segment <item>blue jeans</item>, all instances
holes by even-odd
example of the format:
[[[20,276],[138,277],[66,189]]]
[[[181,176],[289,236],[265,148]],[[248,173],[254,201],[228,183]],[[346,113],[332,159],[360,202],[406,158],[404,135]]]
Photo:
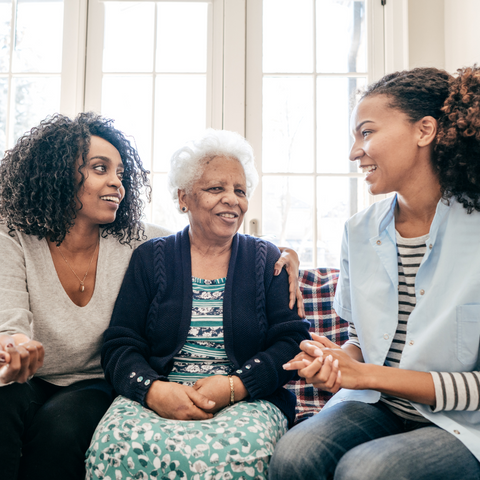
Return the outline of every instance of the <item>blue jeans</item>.
[[[380,402],[372,405],[360,402],[351,401],[340,403],[325,410],[296,426],[280,439],[276,447],[269,466],[269,480],[313,480],[317,479],[354,480],[441,480],[456,479],[469,480],[480,479],[480,463],[460,441],[451,434],[430,423],[424,423],[406,420],[396,415]]]

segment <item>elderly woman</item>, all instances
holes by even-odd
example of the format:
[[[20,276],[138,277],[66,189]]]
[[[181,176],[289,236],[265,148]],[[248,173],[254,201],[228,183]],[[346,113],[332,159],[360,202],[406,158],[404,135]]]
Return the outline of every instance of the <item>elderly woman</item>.
[[[116,303],[111,323],[105,335],[102,359],[106,377],[120,395],[99,424],[87,455],[87,478],[150,478],[167,476],[171,478],[238,478],[245,475],[264,479],[274,446],[294,420],[296,398],[282,387],[294,375],[282,369],[282,364],[300,351],[298,343],[309,337],[308,326],[287,303],[288,280],[286,272],[274,277],[273,266],[279,255],[278,249],[268,242],[237,233],[248,207],[248,200],[258,180],[251,148],[243,138],[232,132],[210,130],[200,139],[175,152],[171,161],[170,183],[173,197],[180,210],[189,216],[190,226],[175,235],[147,242],[134,252]]]

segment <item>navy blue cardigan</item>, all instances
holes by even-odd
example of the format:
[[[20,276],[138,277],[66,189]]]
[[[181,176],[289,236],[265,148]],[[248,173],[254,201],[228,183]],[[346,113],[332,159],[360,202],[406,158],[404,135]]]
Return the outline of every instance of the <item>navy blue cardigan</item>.
[[[184,345],[191,322],[192,298],[190,243],[188,227],[177,234],[148,241],[137,248],[133,254],[115,305],[110,325],[103,336],[102,363],[106,377],[118,393],[145,405],[145,396],[152,382],[156,380],[166,381],[173,364],[173,358]],[[299,353],[299,342],[310,337],[308,331],[309,324],[298,317],[296,307],[291,311],[288,306],[288,278],[285,270],[278,276],[273,275],[274,265],[281,253],[274,245],[254,237],[237,234],[234,236],[224,295],[223,314],[224,338],[226,353],[235,368],[232,373],[240,377],[252,399],[265,399],[280,407],[292,425],[295,414],[295,396],[282,386],[294,377],[294,373],[283,370],[282,365]]]

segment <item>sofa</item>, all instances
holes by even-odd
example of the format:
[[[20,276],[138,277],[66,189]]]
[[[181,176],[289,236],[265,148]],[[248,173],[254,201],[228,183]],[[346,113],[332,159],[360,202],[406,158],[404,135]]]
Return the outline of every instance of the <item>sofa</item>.
[[[325,336],[338,345],[342,345],[348,340],[348,323],[340,318],[333,309],[333,303],[339,272],[336,268],[317,268],[315,269],[301,270],[299,274],[299,282],[304,300],[306,318],[310,323],[310,332]],[[298,423],[319,412],[332,395],[327,392],[320,391],[308,384],[302,379],[289,382],[286,387],[297,395],[296,418],[295,423]]]

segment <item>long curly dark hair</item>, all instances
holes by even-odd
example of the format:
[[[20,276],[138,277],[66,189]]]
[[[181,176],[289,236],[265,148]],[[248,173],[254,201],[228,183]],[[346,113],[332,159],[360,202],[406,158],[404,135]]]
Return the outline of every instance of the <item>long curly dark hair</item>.
[[[122,181],[126,195],[118,208],[115,221],[105,226],[102,236],[113,235],[122,243],[130,245],[131,241],[145,238],[141,220],[143,209],[142,193],[145,188],[147,199],[152,194],[148,178],[148,171],[144,168],[136,150],[122,132],[113,127],[113,120],[91,113],[80,113],[74,120],[59,114],[48,117],[20,138],[14,148],[7,151],[0,165],[0,221],[8,226],[10,233],[16,230],[61,244],[75,222],[78,200],[77,195],[85,180],[83,173],[90,144],[90,136],[98,136],[112,144],[119,152],[125,169]],[[81,156],[82,160],[78,169],[82,181],[76,182],[75,177],[77,161]]]
[[[426,116],[431,116],[438,120],[438,129],[432,161],[440,183],[443,198],[447,201],[453,197],[463,205],[470,214],[474,210],[480,211],[480,69],[476,66],[457,70],[455,77],[445,71],[434,68],[418,68],[408,71],[396,72],[385,76],[377,82],[371,85],[363,92],[361,99],[369,96],[383,94],[390,98],[390,107],[401,110],[414,122]]]

